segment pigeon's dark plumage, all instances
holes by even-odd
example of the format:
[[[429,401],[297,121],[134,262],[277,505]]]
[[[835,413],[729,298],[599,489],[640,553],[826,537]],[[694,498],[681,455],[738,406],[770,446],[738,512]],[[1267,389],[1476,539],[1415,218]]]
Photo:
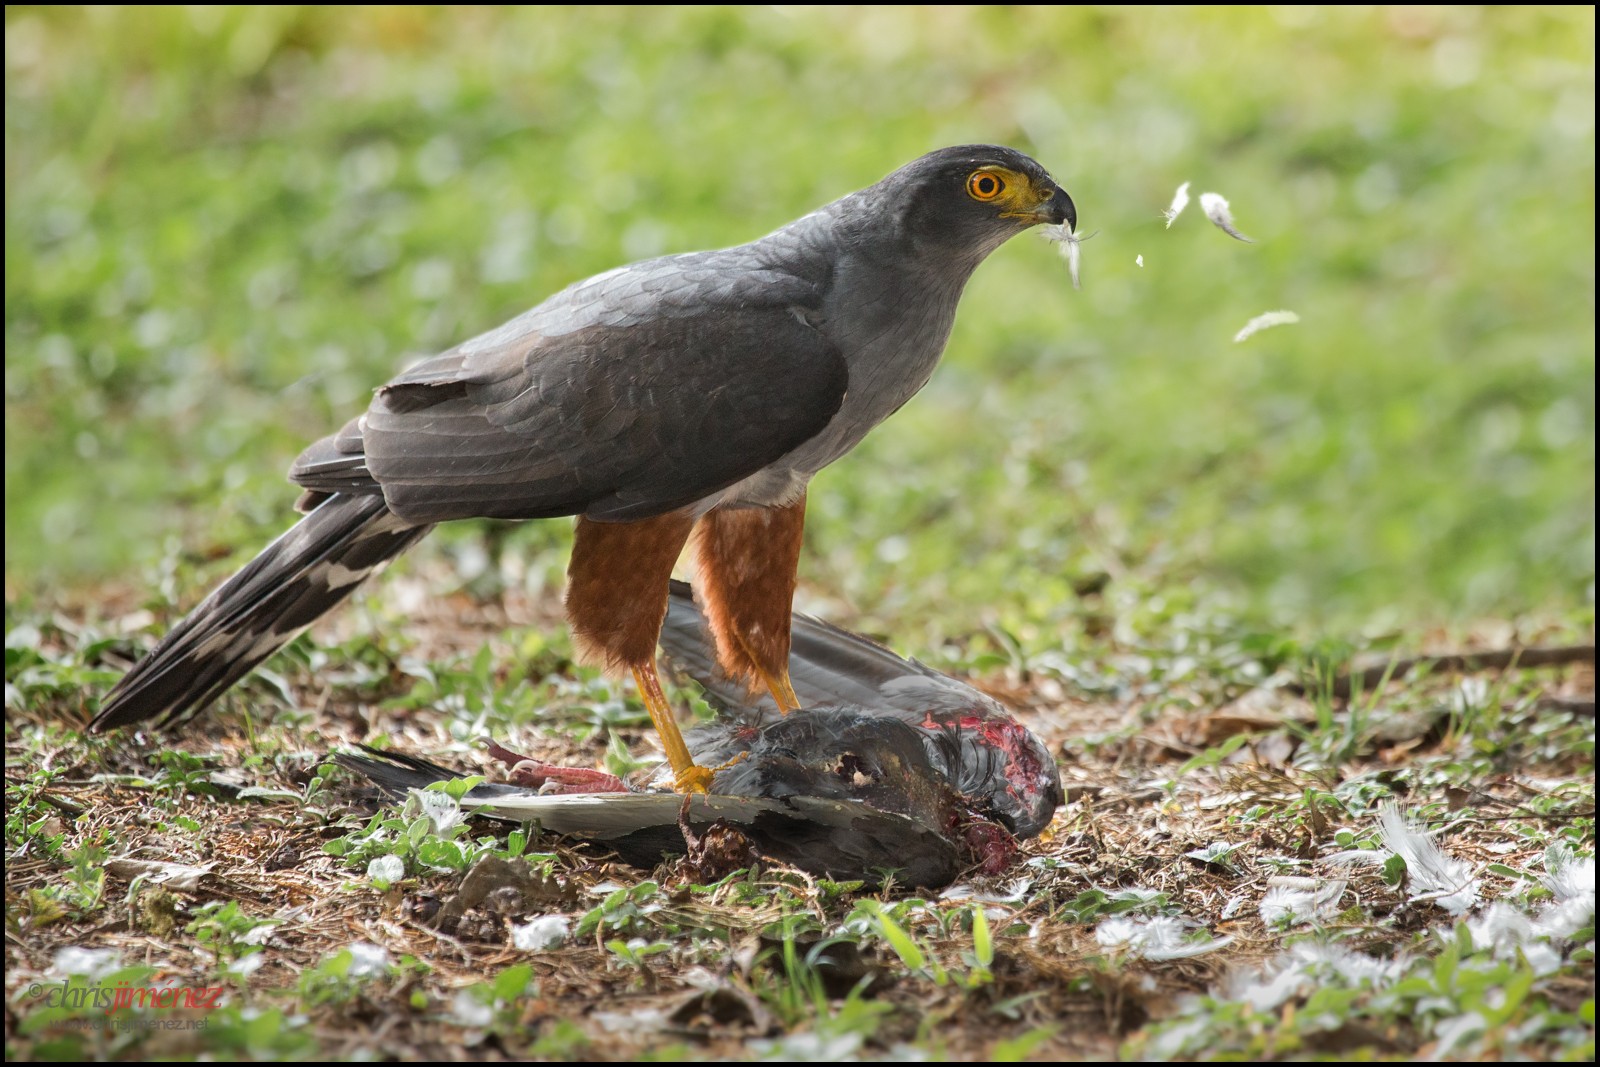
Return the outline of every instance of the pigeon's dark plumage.
[[[648,864],[685,847],[679,816],[697,831],[719,819],[746,834],[761,852],[821,875],[870,879],[878,869],[894,868],[901,883],[918,886],[945,885],[966,865],[998,870],[1012,855],[1012,837],[1034,837],[1046,827],[1063,798],[1058,769],[1042,743],[997,702],[971,687],[815,618],[795,615],[789,674],[807,708],[781,716],[768,698],[752,704],[742,684],[721,675],[706,625],[686,585],[674,582],[662,642],[669,657],[723,709],[719,720],[684,735],[697,763],[717,768],[708,797],[695,796],[684,813],[666,767],[630,783],[596,772],[538,765],[495,747],[520,784],[482,784],[467,794],[464,805],[501,817],[538,821],[548,830],[603,842],[631,862]],[[394,794],[458,775],[445,768],[407,755],[340,755],[340,761]]]
[[[793,615],[789,676],[804,707],[842,709],[873,719],[902,722],[921,743],[932,771],[945,779],[973,810],[997,821],[1019,837],[1035,837],[1049,822],[1063,798],[1058,767],[1045,746],[997,701],[962,682],[895,653],[862,636],[801,613]],[[727,678],[720,670],[704,620],[687,583],[673,582],[661,641],[663,652],[735,720],[748,726],[780,718],[769,694],[752,702],[741,682]],[[686,740],[704,764],[715,766],[731,760],[744,742],[741,734],[720,724],[690,732]]]

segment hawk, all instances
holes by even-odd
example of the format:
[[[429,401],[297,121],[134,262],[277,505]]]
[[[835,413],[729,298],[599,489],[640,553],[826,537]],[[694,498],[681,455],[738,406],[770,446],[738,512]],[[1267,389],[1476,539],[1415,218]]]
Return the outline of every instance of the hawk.
[[[673,567],[692,537],[699,592],[722,668],[729,676],[769,692],[781,711],[800,706],[788,676],[791,614],[808,482],[925,385],[944,350],[963,288],[976,267],[1006,240],[1036,224],[1076,226],[1073,201],[1037,162],[1010,147],[970,145],[938,150],[753,242],[716,251],[671,255],[624,266],[574,284],[500,327],[417,364],[377,390],[366,412],[306,450],[290,468],[305,516],[184,618],[111,691],[90,728],[102,730],[154,719],[167,724],[200,710],[441,522],[478,517],[524,520],[577,515],[565,607],[580,659],[634,677],[681,791],[704,791],[712,772],[691,760],[659,681],[654,659]]]

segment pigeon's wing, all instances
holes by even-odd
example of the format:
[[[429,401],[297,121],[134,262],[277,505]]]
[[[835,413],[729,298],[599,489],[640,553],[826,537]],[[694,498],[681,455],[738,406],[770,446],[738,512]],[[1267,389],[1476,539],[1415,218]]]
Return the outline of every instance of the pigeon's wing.
[[[949,883],[961,869],[956,847],[939,833],[904,816],[878,811],[860,802],[797,796],[780,799],[699,795],[690,796],[689,824],[698,833],[721,821],[744,833],[762,853],[811,873],[837,880],[879,881],[889,870],[900,885],[935,889]],[[687,849],[678,822],[685,797],[671,793],[543,795],[518,786],[481,784],[462,797],[461,807],[482,815],[520,822],[534,821],[547,831],[600,844],[615,850],[626,862],[651,867],[665,855],[681,854]],[[416,757],[368,749],[366,755],[340,753],[335,760],[395,795],[461,774]]]
[[[803,706],[834,705],[901,712],[908,716],[950,707],[970,708],[985,715],[1008,715],[1005,708],[974,688],[912,659],[903,658],[873,641],[807,615],[796,613],[791,626],[790,679]],[[751,696],[742,681],[728,679],[719,668],[706,622],[687,583],[672,583],[667,616],[661,634],[661,646],[675,664],[703,687],[712,699],[731,710],[750,713],[776,713],[770,695]]]

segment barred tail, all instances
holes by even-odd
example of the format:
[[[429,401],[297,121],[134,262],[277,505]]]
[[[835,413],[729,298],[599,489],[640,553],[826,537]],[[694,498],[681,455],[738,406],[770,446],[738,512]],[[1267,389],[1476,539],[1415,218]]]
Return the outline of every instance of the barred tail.
[[[202,602],[114,686],[89,728],[94,733],[155,718],[164,727],[202,709],[306,627],[347,598],[362,581],[423,537],[432,527],[409,524],[389,512],[381,495],[332,494]]]

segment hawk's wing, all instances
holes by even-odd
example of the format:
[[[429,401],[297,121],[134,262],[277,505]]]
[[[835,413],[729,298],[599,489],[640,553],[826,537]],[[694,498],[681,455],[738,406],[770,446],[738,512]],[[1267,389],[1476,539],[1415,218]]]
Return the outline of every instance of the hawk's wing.
[[[600,520],[640,519],[692,503],[758,472],[824,429],[841,405],[849,381],[844,359],[807,317],[821,300],[817,284],[763,264],[749,248],[671,257],[619,269],[571,288],[500,328],[419,364],[379,390],[366,415],[303,453],[290,477],[314,492],[382,492],[392,512],[417,524],[467,517],[532,518],[578,513]]]

